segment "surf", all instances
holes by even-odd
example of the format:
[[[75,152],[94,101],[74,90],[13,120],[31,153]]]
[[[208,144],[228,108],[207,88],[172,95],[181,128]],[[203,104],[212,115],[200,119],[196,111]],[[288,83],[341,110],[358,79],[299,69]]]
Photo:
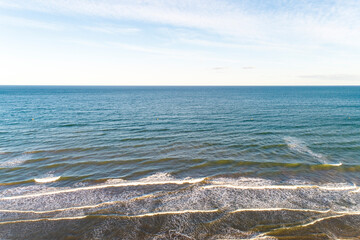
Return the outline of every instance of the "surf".
[[[38,183],[47,183],[54,182],[60,179],[61,177],[62,176],[58,176],[56,177],[51,177],[39,178],[35,178],[34,181]]]

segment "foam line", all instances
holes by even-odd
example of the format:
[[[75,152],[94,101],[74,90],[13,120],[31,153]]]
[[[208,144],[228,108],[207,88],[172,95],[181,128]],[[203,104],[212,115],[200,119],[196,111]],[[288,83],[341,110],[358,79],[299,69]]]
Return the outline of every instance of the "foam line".
[[[148,213],[136,215],[122,215],[119,217],[137,218],[153,216],[166,215],[173,214],[196,213],[212,213],[219,212],[221,209],[213,209],[209,210],[190,210],[174,211],[160,212]],[[22,220],[10,221],[0,222],[0,225],[5,224],[21,223],[26,222],[49,221],[67,220],[82,219],[88,217],[87,215],[83,216],[70,217],[52,218],[46,218],[34,219]],[[331,210],[321,211],[322,210],[300,209],[274,208],[269,208],[267,209],[240,209],[230,212],[231,213],[250,211],[278,211],[282,210],[295,211],[308,211],[313,212],[326,213],[331,212]],[[317,219],[309,223],[299,226],[304,227],[309,226],[321,221],[328,219],[340,217],[348,215],[360,215],[360,212],[333,212],[338,215],[329,216]],[[109,215],[93,215],[95,216],[99,216],[112,217],[113,215],[107,216]],[[294,227],[288,227],[286,228],[280,228],[283,229],[289,229]],[[267,234],[261,234],[256,237],[263,236]]]
[[[109,204],[116,203],[116,201],[112,202],[107,202],[99,204],[93,205],[89,205],[74,207],[65,208],[50,210],[39,211],[31,210],[6,210],[0,209],[0,212],[15,213],[25,213],[40,214],[56,212],[59,212],[73,210],[77,210],[90,208],[94,208],[99,207],[103,205],[107,205]]]
[[[212,213],[217,212],[220,210],[218,209],[213,209],[211,210],[191,210],[173,211],[161,212],[147,213],[138,215],[134,215],[126,216],[127,217],[136,218],[143,217],[154,216],[163,215],[176,214],[193,213]]]
[[[346,215],[348,214],[339,214],[341,215],[330,216],[317,219],[309,223],[302,225],[298,226],[301,227],[305,227],[313,225],[318,222],[329,219],[341,217]]]
[[[238,209],[231,212],[230,213],[244,212],[248,212],[267,211],[286,211],[305,212],[309,212],[326,214],[327,213],[331,213],[338,214],[335,216],[350,215],[360,215],[360,211],[347,212],[345,211],[335,211],[330,209],[326,210],[322,210],[306,209],[301,209],[283,208],[257,208],[259,209],[254,208],[252,209]]]
[[[125,215],[120,216],[122,217],[136,218],[152,216],[164,215],[175,214],[194,213],[211,213],[220,211],[217,209],[213,209],[215,210],[187,210],[177,211],[159,212],[149,213],[137,215],[129,215],[131,216]],[[52,218],[46,218],[34,219],[22,220],[10,221],[0,222],[0,225],[5,224],[21,223],[26,222],[48,221],[68,220],[81,219],[88,217],[86,216],[77,216],[76,217],[72,217]],[[110,216],[102,215],[108,217]],[[98,215],[93,215],[96,216],[100,216]]]
[[[326,157],[323,155],[322,154],[313,152],[313,151],[306,146],[305,142],[297,138],[293,137],[285,137],[284,139],[289,149],[304,154],[308,154],[313,157],[319,159],[324,164],[326,164],[325,159],[326,161]]]
[[[360,215],[360,212],[337,212],[338,215],[336,215],[320,218],[313,221],[309,223],[302,225],[299,226],[304,227],[309,226],[321,221],[333,218],[344,217],[342,216],[353,215]]]
[[[75,217],[70,217],[54,218],[46,218],[34,219],[22,220],[10,221],[0,222],[0,225],[8,224],[21,223],[30,222],[47,221],[52,221],[67,220],[82,219],[88,217],[86,216],[79,216]]]
[[[255,209],[238,209],[231,212],[229,213],[246,212],[250,212],[267,211],[293,211],[306,212],[323,213],[327,213],[332,212],[337,213],[336,211],[328,210],[322,210],[304,209],[300,209],[282,208],[257,208],[259,209],[253,208]]]
[[[199,178],[201,179],[183,180],[164,181],[150,182],[128,182],[115,184],[105,185],[100,185],[84,187],[54,191],[50,192],[38,193],[26,195],[12,196],[0,198],[0,200],[9,200],[27,198],[35,197],[65,193],[75,192],[79,191],[88,190],[100,189],[114,187],[138,186],[155,185],[175,184],[179,185],[186,184],[192,184],[201,182],[206,178]]]
[[[356,191],[360,191],[358,187],[354,186],[344,187],[330,187],[314,185],[278,185],[258,186],[243,186],[237,185],[223,184],[219,184],[217,185],[213,185],[203,186],[202,188],[206,189],[215,188],[227,188],[242,189],[246,190],[247,189],[255,190],[276,189],[296,190],[297,189],[308,189],[315,188],[323,190],[338,191],[346,191],[350,190],[357,189]]]
[[[151,216],[162,215],[175,214],[194,213],[207,213],[216,212],[220,210],[218,209],[214,209],[212,210],[188,210],[176,211],[158,212],[152,213],[148,213],[137,215],[123,215],[121,216],[128,217],[142,217]],[[0,212],[19,213],[31,213],[40,214],[53,212],[69,210],[78,209],[91,208],[95,208],[102,205],[106,204],[110,204],[113,202],[108,202],[106,203],[105,203],[89,206],[74,207],[70,208],[60,209],[46,211],[42,211],[22,210],[0,210]]]
[[[352,193],[356,193],[360,192],[360,188],[358,188],[355,190],[350,192]]]
[[[360,214],[360,211],[349,212],[339,211],[334,211],[330,209],[326,210],[301,209],[283,208],[248,208],[250,209],[244,208],[246,209],[239,209],[229,212],[230,214],[234,213],[243,212],[250,212],[273,211],[294,211],[305,212],[324,213],[347,214],[356,214],[356,215]],[[40,214],[56,212],[84,209],[102,207],[100,206],[115,204],[121,201],[111,201],[93,205],[89,205],[74,207],[50,210],[39,211],[31,210],[14,210],[0,209],[0,212],[13,213],[25,213]],[[149,213],[138,215],[131,216],[125,215],[123,216],[131,217],[148,216],[168,214],[196,213],[207,212],[216,212],[221,210],[219,209],[214,209],[212,210],[191,210],[173,211],[163,212]],[[130,200],[140,199],[145,197],[154,196],[150,193],[149,195],[137,197]]]
[[[60,179],[60,176],[56,177],[52,177],[40,178],[35,178],[34,181],[40,183],[47,183],[56,181]]]
[[[271,236],[271,233],[271,232],[275,232],[278,230],[282,230],[291,229],[297,227],[305,227],[310,226],[322,221],[329,219],[341,217],[349,215],[360,215],[360,212],[333,212],[337,214],[337,215],[328,216],[326,217],[320,218],[308,223],[302,225],[298,225],[290,227],[280,228],[272,230],[272,231],[260,234],[261,235],[258,235],[256,239],[258,238],[262,239],[260,238],[267,236]],[[268,235],[269,233],[270,235]]]
[[[74,210],[79,210],[84,209],[101,207],[101,206],[114,204],[123,201],[112,201],[108,202],[105,202],[93,205],[89,205],[73,207],[57,209],[49,210],[38,211],[34,210],[14,210],[0,209],[0,212],[15,213],[23,213],[42,214],[47,213],[58,212]],[[128,200],[133,200],[146,198],[149,197],[154,196],[153,194],[143,195],[145,196],[136,197]]]
[[[360,212],[338,212],[330,210],[322,210],[302,209],[278,208],[266,208],[264,209],[238,209],[228,213],[231,213],[229,214],[240,212],[246,212],[267,211],[297,211],[304,212],[325,213],[334,213],[338,215],[333,216],[329,216],[332,217],[350,215],[360,215]],[[122,215],[125,217],[135,217],[133,218],[142,217],[152,216],[163,215],[174,214],[195,213],[212,213],[222,211],[219,209],[214,209],[210,210],[190,210],[174,211],[160,212],[148,213],[137,215]],[[324,217],[323,219],[330,218],[328,217]]]
[[[340,163],[326,164],[325,165],[338,166],[342,166],[343,163],[340,162]]]

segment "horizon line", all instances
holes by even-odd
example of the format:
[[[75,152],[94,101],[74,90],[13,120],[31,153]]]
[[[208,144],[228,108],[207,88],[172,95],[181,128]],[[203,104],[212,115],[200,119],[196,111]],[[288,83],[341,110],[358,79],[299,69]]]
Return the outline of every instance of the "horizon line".
[[[360,87],[360,83],[359,85],[46,85],[40,84],[42,85],[0,85],[0,88],[5,87],[78,87],[76,88],[83,87],[127,87],[132,88],[143,87],[147,88],[156,87],[173,87],[177,88],[186,87],[236,87]]]
[[[54,85],[48,84],[50,85],[44,84],[20,85],[3,84],[5,85],[0,85],[0,87],[360,87],[360,84],[356,85],[99,85],[95,84],[91,85]]]

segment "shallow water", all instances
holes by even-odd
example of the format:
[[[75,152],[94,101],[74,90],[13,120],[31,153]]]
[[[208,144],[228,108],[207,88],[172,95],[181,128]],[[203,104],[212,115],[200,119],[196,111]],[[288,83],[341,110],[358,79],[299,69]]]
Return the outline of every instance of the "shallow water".
[[[331,239],[360,237],[360,182],[360,87],[0,87],[0,235],[1,239],[54,239],[58,238],[79,239],[219,239]]]

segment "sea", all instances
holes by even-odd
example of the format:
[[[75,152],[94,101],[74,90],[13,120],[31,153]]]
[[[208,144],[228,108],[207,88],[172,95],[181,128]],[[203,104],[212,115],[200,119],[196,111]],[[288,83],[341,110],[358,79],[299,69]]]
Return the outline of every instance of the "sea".
[[[266,239],[360,239],[360,86],[277,87],[174,87],[166,86],[148,87],[90,86],[0,86],[0,239]]]

